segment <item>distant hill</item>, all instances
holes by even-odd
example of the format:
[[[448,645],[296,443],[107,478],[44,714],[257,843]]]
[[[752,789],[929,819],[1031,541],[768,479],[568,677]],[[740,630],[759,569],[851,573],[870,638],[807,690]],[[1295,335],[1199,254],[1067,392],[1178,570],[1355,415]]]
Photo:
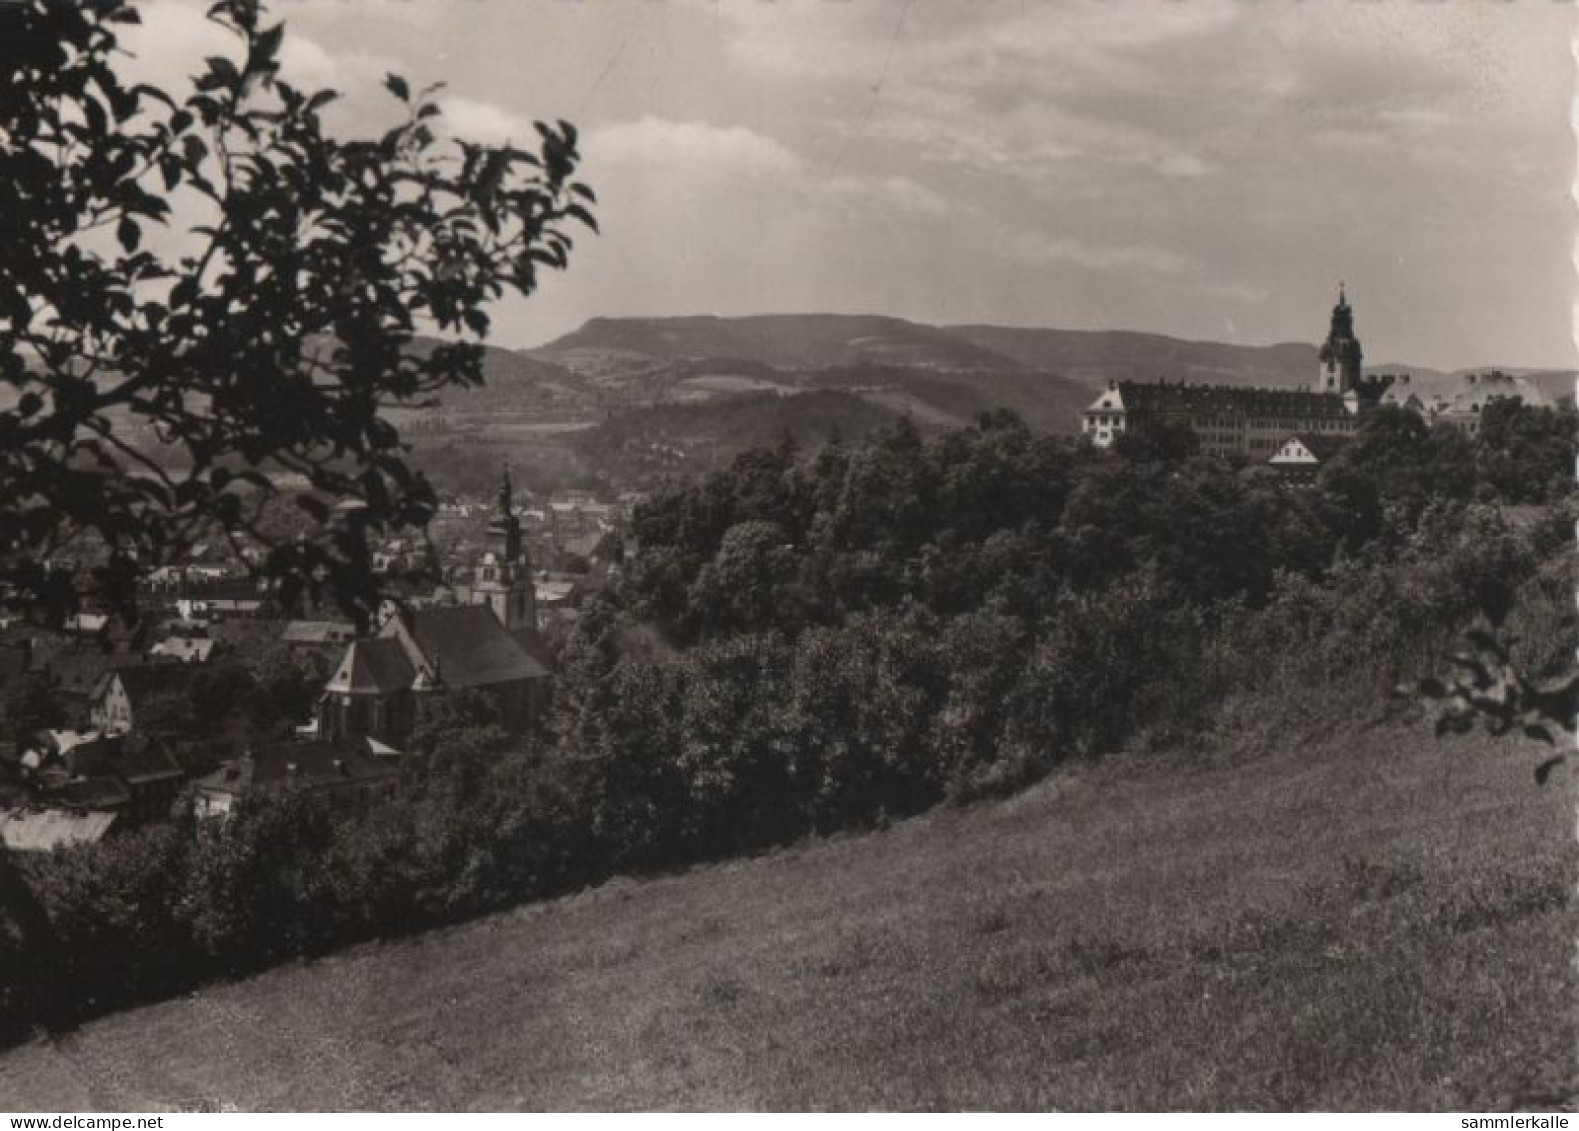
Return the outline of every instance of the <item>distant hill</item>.
[[[1155,381],[1163,379],[1242,386],[1290,387],[1309,383],[1317,369],[1317,347],[1302,342],[1254,347],[1185,340],[1162,335],[1127,331],[1086,331],[1014,328],[983,325],[945,326],[947,333],[1032,368],[1054,371],[1091,388],[1100,388],[1111,380]]]
[[[800,375],[800,381],[816,387],[845,389],[901,413],[908,412],[917,423],[948,427],[966,425],[983,412],[1004,407],[1016,412],[1034,429],[1073,434],[1079,430],[1080,413],[1091,401],[1090,389],[1059,374],[1028,369],[1006,369],[929,373],[895,367],[866,365],[825,369]]]
[[[580,329],[534,350],[484,349],[485,386],[444,392],[436,414],[447,418],[437,435],[464,435],[510,445],[521,465],[552,464],[555,474],[600,474],[625,483],[648,483],[662,474],[691,474],[719,464],[750,445],[773,444],[787,432],[808,450],[820,446],[834,430],[852,440],[881,424],[906,416],[925,430],[965,426],[984,411],[1008,407],[1039,431],[1078,434],[1081,412],[1108,380],[1175,380],[1244,386],[1304,387],[1317,370],[1316,347],[1306,344],[1241,346],[1125,331],[1076,331],[971,325],[937,328],[895,318],[835,315],[771,315],[737,318],[592,319]],[[1475,393],[1468,370],[1450,373],[1400,362],[1367,367],[1373,372],[1408,372],[1418,395],[1453,400]],[[1521,386],[1553,402],[1572,393],[1571,373],[1507,369]],[[433,414],[428,410],[395,414],[400,422]],[[548,437],[563,429],[580,430],[556,442]],[[417,349],[430,349],[435,341],[419,338]]]
[[[656,362],[712,357],[728,357],[790,369],[855,364],[865,362],[938,370],[1018,368],[1020,363],[938,328],[891,317],[818,314],[767,315],[732,318],[708,316],[664,318],[593,318],[579,329],[530,352],[533,357],[590,374],[641,367]]]
[[[1080,331],[965,325],[944,327],[947,332],[1033,368],[1051,370],[1091,388],[1100,388],[1111,380],[1183,380],[1206,384],[1287,388],[1308,386],[1317,371],[1317,347],[1304,343],[1249,346],[1179,339],[1162,335],[1125,331]],[[1409,373],[1415,390],[1423,396],[1454,397],[1470,387],[1469,378],[1498,368],[1552,403],[1574,397],[1575,371],[1488,366],[1445,371],[1403,361],[1366,365],[1369,373]]]
[[[513,350],[484,345],[484,386],[445,390],[438,398],[443,410],[455,412],[528,411],[537,410],[589,410],[596,407],[596,398],[581,376],[570,370]],[[414,343],[415,352],[421,357],[439,343],[437,339],[418,337]]]
[[[586,466],[623,485],[649,489],[667,476],[687,477],[721,468],[747,449],[775,447],[786,435],[803,451],[816,451],[836,436],[854,443],[874,429],[898,419],[903,413],[853,393],[832,388],[789,392],[749,392],[698,403],[658,403],[615,412],[597,426],[576,434],[569,442]]]

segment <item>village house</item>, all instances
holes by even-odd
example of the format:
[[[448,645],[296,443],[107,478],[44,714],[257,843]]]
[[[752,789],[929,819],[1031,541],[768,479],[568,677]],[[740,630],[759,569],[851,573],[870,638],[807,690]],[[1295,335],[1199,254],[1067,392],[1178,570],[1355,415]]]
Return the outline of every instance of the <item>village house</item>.
[[[163,743],[142,736],[50,731],[35,735],[26,743],[20,761],[21,783],[0,809],[0,842],[13,851],[47,851],[62,845],[94,843],[115,832],[168,818],[187,773]]]
[[[265,607],[265,600],[257,597],[238,597],[205,596],[178,598],[174,603],[180,617],[185,620],[207,621],[233,617],[257,617],[262,615]]]
[[[1313,480],[1318,472],[1345,447],[1351,438],[1344,435],[1301,433],[1287,438],[1268,460],[1268,465],[1294,483]]]
[[[54,746],[47,731],[39,745],[23,754],[29,782],[46,801],[81,809],[116,810],[132,826],[166,818],[186,775],[166,744],[155,738],[132,734],[96,735]]]
[[[189,694],[195,666],[176,662],[154,662],[117,667],[103,674],[89,694],[89,717],[94,728],[110,734],[129,732],[141,722],[145,728],[150,718],[179,703]]]
[[[155,660],[166,659],[178,662],[199,664],[207,662],[213,655],[217,642],[210,638],[176,634],[168,637],[156,644],[149,652],[149,658]]]
[[[32,779],[39,773],[47,762],[61,758],[75,746],[98,739],[102,732],[95,730],[81,730],[69,728],[52,728],[40,730],[18,740],[15,760],[22,780]]]
[[[66,619],[64,627],[67,632],[80,636],[99,636],[107,631],[110,621],[109,615],[102,613],[77,613]]]
[[[1466,374],[1458,388],[1423,398],[1418,409],[1430,425],[1454,428],[1472,437],[1479,433],[1483,410],[1496,401],[1510,400],[1534,407],[1551,407],[1551,399],[1534,383],[1498,370]]]
[[[83,638],[64,633],[30,629],[25,639],[28,656],[27,675],[48,687],[51,697],[68,719],[85,724],[88,720],[92,693],[107,672],[117,667],[146,663],[147,633],[141,628],[133,632],[110,630],[93,637]]]
[[[261,745],[198,780],[195,786],[195,813],[200,817],[224,817],[247,797],[269,789],[297,788],[326,797],[336,806],[356,807],[395,790],[399,780],[399,771],[392,758],[376,756],[372,750],[394,751],[364,742],[334,743],[318,740]]]
[[[281,631],[278,640],[293,655],[308,657],[321,666],[320,670],[326,670],[339,659],[346,647],[356,636],[355,628],[350,622],[331,620],[290,620]]]
[[[62,847],[99,843],[116,830],[120,815],[112,811],[87,811],[48,806],[27,806],[0,810],[0,849],[18,853],[46,853]]]

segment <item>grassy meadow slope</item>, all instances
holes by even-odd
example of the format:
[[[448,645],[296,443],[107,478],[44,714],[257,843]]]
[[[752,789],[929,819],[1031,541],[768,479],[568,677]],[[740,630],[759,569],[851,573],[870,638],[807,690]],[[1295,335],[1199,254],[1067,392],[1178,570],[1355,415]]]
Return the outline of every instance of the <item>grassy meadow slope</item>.
[[[657,880],[627,882],[401,942],[369,946],[102,1020],[54,1043],[40,1041],[0,1055],[0,1095],[10,1108],[151,1110],[163,1107],[336,1108],[1490,1108],[1567,1087],[1573,1076],[1572,790],[1568,778],[1538,790],[1529,777],[1537,750],[1481,737],[1438,746],[1423,726],[1392,725],[1309,738],[1232,738],[1224,748],[1265,752],[1236,766],[1117,764],[1063,774],[1014,799]]]

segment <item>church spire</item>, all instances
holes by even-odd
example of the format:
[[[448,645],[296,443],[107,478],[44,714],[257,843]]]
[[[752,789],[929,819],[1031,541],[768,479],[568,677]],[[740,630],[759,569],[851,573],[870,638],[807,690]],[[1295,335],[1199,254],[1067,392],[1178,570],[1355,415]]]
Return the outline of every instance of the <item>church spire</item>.
[[[506,629],[535,628],[535,599],[530,560],[526,550],[521,521],[513,507],[513,488],[507,460],[503,466],[497,498],[497,513],[489,523],[486,535],[487,547],[480,566],[480,576],[473,590],[473,602],[489,605]]]
[[[1332,311],[1329,332],[1319,352],[1320,367],[1315,388],[1319,392],[1330,392],[1343,395],[1358,387],[1362,378],[1363,356],[1360,343],[1354,332],[1353,312],[1347,301],[1345,284],[1340,281],[1338,301]]]
[[[509,461],[505,460],[502,467],[502,474],[498,497],[498,508],[501,519],[508,519],[513,515],[512,494],[512,485],[509,468]]]

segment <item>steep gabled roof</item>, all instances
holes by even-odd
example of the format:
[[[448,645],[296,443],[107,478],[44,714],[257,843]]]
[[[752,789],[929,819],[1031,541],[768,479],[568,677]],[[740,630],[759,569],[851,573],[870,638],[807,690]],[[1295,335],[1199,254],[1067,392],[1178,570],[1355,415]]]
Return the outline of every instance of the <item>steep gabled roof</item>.
[[[404,630],[430,668],[436,669],[438,682],[446,688],[459,689],[547,677],[546,668],[523,649],[486,606],[468,605],[417,609],[391,619],[385,627],[386,636],[398,636]]]
[[[1289,435],[1279,446],[1279,450],[1291,440],[1297,441],[1320,463],[1326,463],[1331,459],[1353,438],[1348,435],[1304,432]],[[1278,455],[1276,451],[1269,462],[1278,462]]]
[[[131,784],[184,776],[181,767],[162,741],[140,735],[110,735],[77,745],[68,755],[75,774],[82,777],[118,777]]]
[[[358,694],[362,693],[388,694],[411,686],[416,671],[400,642],[394,639],[355,640],[349,647],[326,687],[328,692]]]
[[[1324,463],[1336,456],[1352,439],[1350,435],[1334,433],[1300,433],[1297,438],[1317,459]]]
[[[526,655],[535,661],[547,672],[549,668],[549,653],[537,629],[531,626],[520,626],[510,631],[510,636]]]

